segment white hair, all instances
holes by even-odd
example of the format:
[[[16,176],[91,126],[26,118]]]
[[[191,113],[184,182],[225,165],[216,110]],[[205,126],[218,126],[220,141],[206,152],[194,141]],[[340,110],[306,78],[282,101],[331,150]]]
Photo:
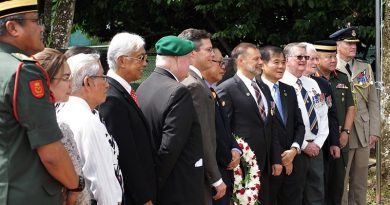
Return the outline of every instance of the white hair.
[[[144,47],[145,43],[144,39],[140,36],[139,35],[125,32],[117,34],[112,38],[107,53],[107,61],[110,69],[114,71],[117,69],[117,61],[118,57],[125,55],[129,55],[129,54],[138,50],[143,47]]]
[[[67,64],[68,62],[73,77],[72,88],[72,93],[79,91],[82,88],[85,77],[96,75],[101,67],[100,58],[99,54],[87,54],[82,53],[72,56],[67,59]]]
[[[315,46],[313,44],[305,42],[301,43],[306,45],[306,51],[308,52],[309,51],[313,52],[317,52]]]

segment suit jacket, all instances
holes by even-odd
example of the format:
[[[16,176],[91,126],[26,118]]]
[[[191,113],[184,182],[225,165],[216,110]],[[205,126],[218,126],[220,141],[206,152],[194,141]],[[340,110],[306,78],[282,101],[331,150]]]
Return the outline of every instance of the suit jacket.
[[[259,169],[263,172],[270,174],[271,169],[271,159],[276,159],[276,156],[272,157],[270,156],[271,144],[275,147],[278,142],[276,137],[273,137],[274,123],[273,124],[274,117],[270,113],[271,105],[267,98],[268,108],[268,114],[265,120],[263,121],[260,115],[259,109],[257,104],[242,80],[236,75],[222,83],[218,87],[218,95],[221,99],[224,110],[228,117],[229,123],[234,134],[244,139],[249,145],[256,155],[258,162]],[[264,94],[265,87],[260,85],[259,86]]]
[[[108,131],[115,139],[119,148],[119,163],[124,179],[125,204],[143,204],[150,200],[155,202],[157,187],[154,158],[155,150],[152,148],[150,132],[145,118],[142,112],[129,94],[121,84],[112,78],[108,78],[109,87],[106,101],[99,106],[99,112],[105,123]]]
[[[281,102],[283,109],[284,122],[281,117],[280,112],[276,106],[276,118],[275,123],[277,128],[275,132],[279,142],[276,146],[272,147],[272,155],[276,158],[272,160],[277,164],[281,164],[281,155],[285,150],[289,150],[294,142],[298,143],[299,147],[300,148],[304,139],[305,129],[303,122],[301,112],[298,103],[295,90],[293,87],[279,81],[279,90]],[[268,86],[263,82],[259,81],[261,86],[266,88],[264,92],[268,99],[273,99],[271,93]]]
[[[161,68],[155,68],[151,75],[141,84],[137,91],[139,103],[151,129],[152,141],[157,150],[157,160],[156,158],[158,183],[157,204],[162,205],[184,204],[195,205],[203,205],[204,193],[203,187],[204,173],[202,162],[203,153],[201,131],[198,119],[193,105],[190,91],[183,85],[175,80],[174,76],[166,70]]]
[[[338,146],[340,145],[339,138],[339,123],[337,115],[337,109],[335,99],[333,94],[332,89],[328,81],[324,78],[315,76],[311,76],[311,78],[315,80],[319,86],[321,90],[321,91],[325,96],[325,102],[327,102],[328,108],[328,116],[329,134],[322,148],[322,150],[324,154],[325,159],[330,159],[330,146]],[[329,103],[327,100],[329,96],[333,100]]]
[[[241,150],[237,142],[232,134],[232,132],[228,123],[227,117],[222,109],[221,102],[219,98],[215,92],[215,97],[215,117],[216,139],[217,142],[216,157],[219,169],[221,173],[223,180],[229,189],[228,191],[232,191],[234,180],[233,170],[225,170],[230,163],[232,159],[232,155],[231,153],[232,149],[236,149]]]
[[[197,75],[194,71],[190,70],[187,78],[181,82],[190,90],[195,110],[199,120],[202,132],[202,136],[204,156],[203,160],[207,189],[214,183],[222,178],[218,168],[216,157],[216,141],[215,118],[215,107],[213,98],[210,90],[203,79]]]
[[[369,136],[371,135],[380,136],[380,118],[379,105],[377,93],[374,83],[375,81],[373,73],[370,64],[354,59],[352,67],[352,76],[349,75],[345,68],[345,62],[344,64],[338,59],[337,69],[342,72],[346,74],[349,78],[351,82],[352,91],[356,110],[354,121],[354,130],[351,130],[351,134],[349,138],[349,147],[352,148],[367,147],[369,144]]]

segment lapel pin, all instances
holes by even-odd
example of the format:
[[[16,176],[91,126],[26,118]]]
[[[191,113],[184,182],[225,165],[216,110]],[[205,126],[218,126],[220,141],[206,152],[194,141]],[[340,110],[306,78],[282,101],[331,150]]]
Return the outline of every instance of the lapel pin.
[[[250,93],[246,93],[247,96],[250,96]]]

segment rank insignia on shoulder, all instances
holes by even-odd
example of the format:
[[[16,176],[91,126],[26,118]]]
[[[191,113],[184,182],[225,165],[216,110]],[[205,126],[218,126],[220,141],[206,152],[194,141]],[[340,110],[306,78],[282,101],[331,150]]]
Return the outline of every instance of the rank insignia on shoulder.
[[[37,61],[33,58],[21,53],[11,53],[13,54],[10,54],[16,58],[21,61],[26,61],[35,62]]]
[[[39,98],[40,98],[44,97],[45,93],[43,82],[42,80],[31,80],[29,83],[31,93],[32,93],[34,97]]]

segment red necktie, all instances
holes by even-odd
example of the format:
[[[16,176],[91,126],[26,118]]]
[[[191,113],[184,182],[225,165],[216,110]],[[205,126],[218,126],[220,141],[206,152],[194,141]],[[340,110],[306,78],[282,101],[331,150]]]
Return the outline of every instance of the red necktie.
[[[139,108],[139,106],[138,100],[135,89],[131,89],[131,90],[130,94],[133,99]]]

